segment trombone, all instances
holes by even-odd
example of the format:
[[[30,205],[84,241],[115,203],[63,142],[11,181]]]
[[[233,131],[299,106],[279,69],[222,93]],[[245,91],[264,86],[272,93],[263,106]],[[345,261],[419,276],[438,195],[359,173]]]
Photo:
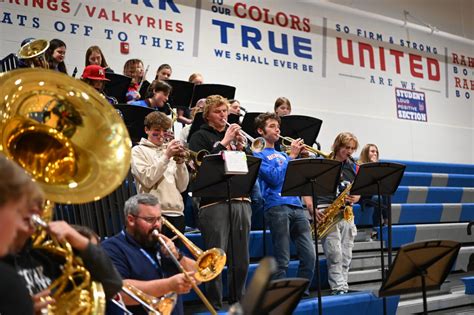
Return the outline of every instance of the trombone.
[[[263,151],[263,150],[266,146],[266,142],[264,138],[260,137],[254,138],[247,133],[241,129],[239,132],[246,140],[244,143],[244,146],[248,145],[247,144],[247,140],[251,142],[250,148],[252,152],[256,152],[257,153]],[[227,124],[225,125],[230,126],[231,124],[226,121],[226,120],[222,120]]]
[[[308,151],[321,156],[325,158],[330,158],[330,154],[323,152],[306,144],[304,144],[304,148]],[[279,137],[282,141],[281,143],[282,147],[283,147],[287,148],[291,146],[291,142],[296,141],[293,138],[279,135]],[[287,151],[289,150],[284,150]]]
[[[197,271],[195,275],[196,280],[202,282],[206,282],[212,280],[218,276],[222,271],[225,265],[226,261],[226,254],[222,249],[218,248],[212,248],[208,250],[204,251],[191,242],[190,240],[168,221],[162,216],[162,222],[176,235],[192,254],[196,260]]]
[[[176,304],[177,300],[177,294],[174,292],[169,293],[160,298],[155,297],[145,293],[139,289],[132,285],[128,283],[124,283],[121,290],[145,308],[148,312],[148,314],[165,315],[170,315],[174,308]]]
[[[172,252],[170,248],[159,234],[159,232],[155,229],[151,234],[156,237],[161,244],[166,250],[172,260],[178,268],[181,273],[183,273],[186,278],[191,284],[193,289],[208,309],[212,315],[216,315],[217,313],[213,307],[199,288],[196,284],[190,277],[187,272],[179,262]],[[172,230],[176,230],[177,229],[162,217],[164,223]],[[178,230],[177,237],[184,237],[185,240],[182,239],[181,240],[184,244],[186,239],[186,241],[192,244],[189,240],[182,235]],[[195,277],[198,280],[196,276],[198,274],[200,270],[199,269],[197,274],[196,272]],[[188,247],[189,251],[191,249]],[[225,252],[224,257],[225,259]],[[225,260],[224,263],[225,265]]]

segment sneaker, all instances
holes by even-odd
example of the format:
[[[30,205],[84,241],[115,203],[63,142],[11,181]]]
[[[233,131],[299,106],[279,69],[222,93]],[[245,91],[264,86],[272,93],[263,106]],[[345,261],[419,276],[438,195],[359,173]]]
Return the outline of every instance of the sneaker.
[[[372,232],[371,235],[371,240],[377,240],[378,236],[378,233],[376,232]]]
[[[344,290],[333,290],[331,293],[331,295],[341,295],[345,294]]]

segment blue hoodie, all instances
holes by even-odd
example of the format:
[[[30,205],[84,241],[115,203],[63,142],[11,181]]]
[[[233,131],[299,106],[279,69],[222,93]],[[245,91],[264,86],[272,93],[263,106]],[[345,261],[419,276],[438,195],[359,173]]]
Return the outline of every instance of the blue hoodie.
[[[283,185],[288,164],[290,157],[286,154],[278,151],[272,148],[265,148],[263,151],[258,153],[254,152],[254,156],[262,159],[262,161],[259,172],[259,179],[262,195],[264,199],[264,207],[265,211],[273,207],[283,205],[290,205],[303,208],[299,197],[293,196],[281,196],[280,194]]]

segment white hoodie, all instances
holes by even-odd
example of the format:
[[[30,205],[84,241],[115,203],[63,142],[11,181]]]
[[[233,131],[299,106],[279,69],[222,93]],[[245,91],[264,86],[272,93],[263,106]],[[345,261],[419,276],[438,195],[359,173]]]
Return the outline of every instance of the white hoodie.
[[[163,214],[172,216],[183,215],[183,211],[184,207],[182,198],[180,193],[186,190],[189,180],[189,175],[185,163],[178,164],[172,159],[168,159],[165,154],[165,146],[157,146],[145,138],[141,138],[140,144],[132,148],[132,160],[131,171],[136,181],[138,193],[149,193],[154,195],[158,198]]]

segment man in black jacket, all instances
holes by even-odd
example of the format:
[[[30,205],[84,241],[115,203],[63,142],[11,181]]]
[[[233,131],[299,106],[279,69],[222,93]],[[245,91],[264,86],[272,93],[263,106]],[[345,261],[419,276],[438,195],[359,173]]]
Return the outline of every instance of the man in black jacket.
[[[229,272],[229,304],[239,301],[243,294],[249,263],[249,251],[248,247],[251,224],[251,205],[249,196],[231,199],[231,220],[229,221],[229,209],[225,198],[202,198],[199,207],[199,225],[206,249],[215,247],[223,249],[227,253],[228,259],[232,264],[235,271],[235,284],[233,283],[234,277]],[[197,152],[204,149],[214,154],[224,150],[242,150],[244,141],[240,133],[240,125],[232,124],[226,129],[229,104],[226,98],[218,95],[208,96],[203,112],[203,117],[206,122],[200,129],[192,135],[189,144],[190,149]],[[214,280],[206,283],[206,290],[208,298],[216,309],[222,308],[222,280],[220,275]],[[230,237],[235,241],[232,251],[229,247]],[[230,235],[230,227],[231,223],[233,228],[233,235]]]

